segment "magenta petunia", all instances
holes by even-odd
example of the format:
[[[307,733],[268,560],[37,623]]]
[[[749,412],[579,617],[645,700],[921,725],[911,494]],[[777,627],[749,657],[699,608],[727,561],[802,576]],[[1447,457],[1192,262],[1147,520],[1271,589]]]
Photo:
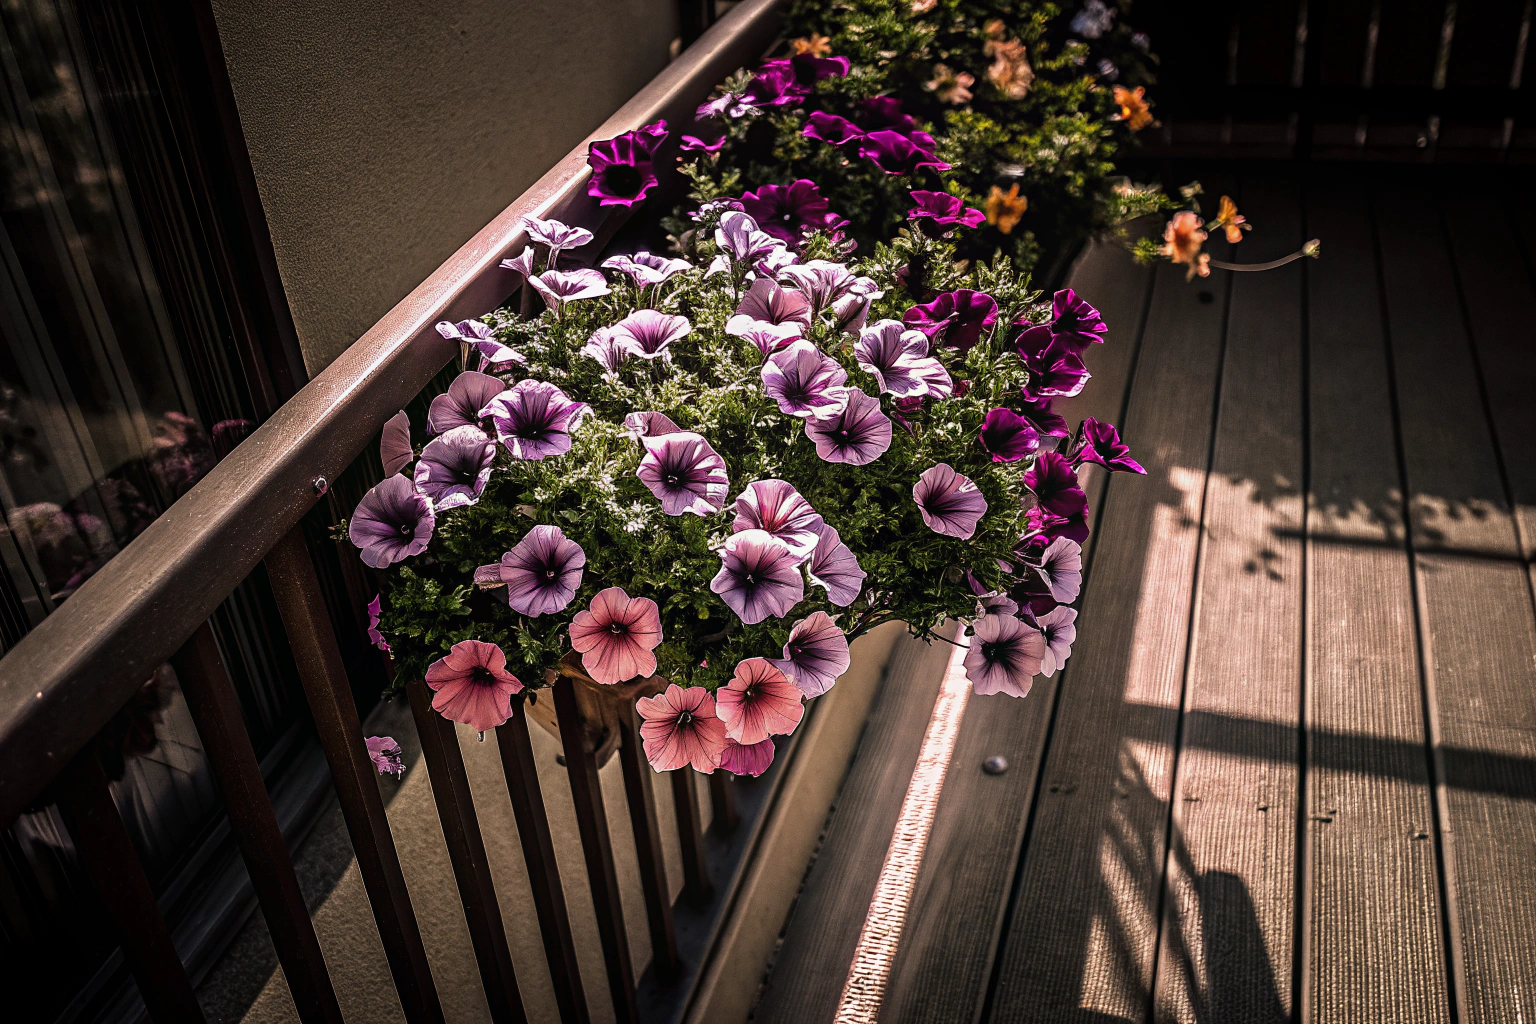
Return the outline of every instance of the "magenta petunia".
[[[414,458],[414,451],[411,442],[409,417],[403,410],[398,412],[386,422],[381,432],[380,455],[386,477],[400,473]]]
[[[477,352],[481,358],[481,365],[487,368],[526,364],[526,358],[520,353],[496,340],[493,327],[478,321],[465,320],[456,324],[446,321],[436,324],[439,334],[450,340],[458,340],[465,348]],[[513,261],[503,261],[504,266]]]
[[[366,607],[369,617],[369,622],[367,633],[369,641],[377,648],[382,651],[389,652],[391,648],[378,629],[380,622],[382,610],[381,603],[381,595],[376,595]]]
[[[596,329],[583,346],[579,354],[595,361],[606,370],[612,372],[636,356],[627,336],[621,336],[613,326]]]
[[[1069,287],[1057,291],[1053,298],[1053,319],[1049,326],[1053,333],[1080,349],[1088,343],[1103,343],[1107,327],[1100,312]]]
[[[1147,471],[1131,457],[1129,448],[1123,442],[1115,426],[1089,416],[1082,423],[1082,440],[1074,455],[1074,463],[1091,462],[1096,463],[1111,471],[1127,471],[1144,475]]]
[[[1045,643],[1040,674],[1049,677],[1053,675],[1064,666],[1071,654],[1071,649],[1076,637],[1075,622],[1078,614],[1076,609],[1062,606],[1037,617],[1036,622]]]
[[[848,388],[842,390],[838,406],[831,413],[806,420],[805,433],[815,443],[818,456],[824,461],[861,466],[876,460],[890,448],[892,433],[890,420],[881,410],[879,400],[858,389]]]
[[[1026,526],[1029,531],[1038,535],[1048,542],[1058,537],[1066,537],[1080,544],[1086,540],[1090,532],[1087,522],[1085,500],[1083,509],[1068,516],[1056,515],[1037,503],[1026,511]]]
[[[916,130],[918,122],[916,118],[902,110],[902,101],[897,97],[887,95],[872,97],[859,101],[857,106],[861,120],[875,128],[889,128],[905,134],[913,134]]]
[[[953,387],[949,374],[938,360],[929,355],[929,340],[921,331],[910,329],[899,321],[884,319],[863,329],[854,345],[854,353],[859,365],[874,377],[882,392],[902,397],[951,394]]]
[[[585,228],[569,225],[554,219],[547,220],[533,217],[524,217],[520,224],[533,242],[544,245],[549,251],[549,267],[554,268],[559,255],[563,251],[580,247],[592,241],[594,237],[593,233]]]
[[[649,190],[657,184],[653,155],[666,133],[666,121],[660,121],[637,130],[621,134],[615,138],[590,144],[587,161],[593,172],[586,193],[599,201],[600,206],[631,206],[644,198]]]
[[[972,682],[974,691],[983,695],[1001,693],[1022,698],[1028,694],[1034,676],[1041,671],[1046,645],[1043,635],[1020,619],[1010,616],[988,614],[974,623],[974,634],[964,661],[967,677]]]
[[[515,459],[537,461],[569,451],[571,446],[570,432],[589,409],[588,404],[573,401],[555,385],[526,378],[495,397],[480,414],[492,418],[499,439]]]
[[[1065,536],[1058,536],[1050,541],[1033,565],[1036,572],[1045,585],[1052,599],[1059,603],[1065,604],[1076,600],[1080,592],[1082,577],[1082,549],[1079,543]]]
[[[826,612],[818,611],[794,624],[783,650],[783,659],[771,661],[806,697],[816,697],[826,692],[849,667],[851,662],[847,637]]]
[[[428,411],[428,429],[435,434],[441,434],[459,426],[480,426],[481,410],[506,389],[506,385],[497,377],[474,371],[465,371],[456,377],[446,392],[433,398]]]
[[[824,79],[836,77],[845,77],[849,74],[851,63],[849,58],[842,56],[820,56],[810,53],[800,53],[789,58],[788,62],[798,82],[803,86],[808,87]]]
[[[799,83],[793,68],[787,60],[767,61],[748,83],[743,93],[743,98],[752,105],[758,107],[768,107],[800,104],[809,91]]]
[[[765,278],[757,278],[740,300],[734,316],[728,321],[726,332],[736,334],[745,325],[744,321],[759,322],[774,325],[797,325],[803,334],[809,328],[812,316],[808,298],[798,291],[783,288],[773,281]]]
[[[746,192],[740,199],[744,211],[755,219],[761,230],[788,243],[798,243],[805,232],[812,230],[834,230],[847,226],[848,220],[831,211],[828,203],[815,183],[806,179],[799,179],[788,185],[763,185],[755,192]]]
[[[651,309],[639,309],[629,314],[612,328],[614,338],[620,343],[626,345],[635,356],[648,360],[660,359],[669,362],[671,358],[669,350],[671,343],[680,339],[692,331],[692,325],[686,317],[662,313]]]
[[[608,258],[601,264],[605,268],[612,269],[626,276],[638,287],[646,287],[662,283],[683,272],[693,268],[687,260],[668,258],[641,251],[630,255],[619,255]]]
[[[743,744],[759,743],[773,735],[791,734],[802,719],[804,710],[802,693],[779,669],[766,659],[755,657],[745,659],[736,666],[732,679],[715,691],[717,715],[725,725],[727,738]]]
[[[1069,433],[1065,419],[1053,411],[1052,406],[1054,399],[1048,397],[1042,398],[1032,398],[1024,396],[1021,403],[1023,407],[1020,414],[1031,423],[1041,437],[1067,437]]]
[[[721,756],[719,768],[738,776],[759,777],[772,765],[775,753],[774,743],[771,737],[754,744],[740,744],[727,738],[725,749]]]
[[[782,412],[788,415],[809,418],[836,413],[843,402],[842,386],[847,382],[847,373],[837,361],[826,355],[809,342],[798,340],[770,356],[763,364],[760,373],[764,393],[775,401]]]
[[[925,167],[939,171],[950,170],[950,165],[938,159],[934,152],[919,145],[912,136],[903,134],[893,129],[882,129],[865,134],[860,141],[859,154],[862,158],[869,160],[888,175],[910,175]]]
[[[652,768],[657,771],[671,771],[690,765],[698,772],[709,774],[719,767],[728,743],[725,726],[718,717],[715,699],[705,687],[683,687],[670,683],[664,692],[655,696],[640,698],[635,704],[642,721],[640,731],[644,752]]]
[[[1070,462],[1059,453],[1048,451],[1040,453],[1032,467],[1024,475],[1024,483],[1035,495],[1040,507],[1057,516],[1067,518],[1085,512],[1087,505],[1086,496],[1079,485],[1077,476]]]
[[[961,539],[971,539],[988,506],[984,497],[971,479],[959,473],[946,463],[940,463],[923,472],[913,489],[913,495],[926,525],[936,533]]]
[[[911,189],[910,193],[915,204],[908,212],[907,217],[912,220],[929,219],[936,226],[943,228],[965,227],[970,228],[978,227],[986,221],[986,214],[979,210],[966,207],[960,199],[948,193]]]
[[[496,645],[474,640],[464,640],[454,645],[448,655],[432,663],[426,671],[425,682],[436,694],[432,702],[432,708],[449,720],[465,723],[480,733],[502,725],[511,715],[510,698],[524,689],[523,684],[505,668],[506,661],[503,651]]]
[[[820,538],[824,521],[803,496],[786,480],[766,479],[752,482],[735,500],[736,515],[732,527],[735,533],[753,529],[763,530],[786,544],[799,561],[803,561],[811,556]]]
[[[654,437],[682,431],[668,416],[658,412],[633,412],[626,415],[623,424],[625,432],[632,438],[638,440],[645,437]]]
[[[752,625],[771,617],[783,617],[804,598],[804,581],[798,569],[799,560],[783,542],[761,530],[748,530],[732,535],[718,552],[723,565],[709,585],[745,624]]]
[[[1053,397],[1071,397],[1080,393],[1090,376],[1081,358],[1045,326],[1029,326],[1014,340],[1017,354],[1031,374],[1024,393],[1030,398]]]
[[[964,354],[975,345],[984,331],[991,328],[997,320],[998,308],[995,298],[985,293],[967,289],[941,293],[929,303],[916,305],[907,311],[903,319],[908,326],[921,331],[933,339],[941,337],[944,344]]]
[[[547,307],[558,312],[569,302],[609,295],[611,291],[606,280],[599,271],[591,269],[578,269],[568,271],[550,270],[529,278],[528,282],[543,299]]]
[[[630,598],[622,588],[612,587],[597,593],[587,609],[576,613],[569,628],[571,647],[580,654],[584,670],[598,683],[614,684],[638,677],[649,677],[655,673],[657,665],[654,650],[662,641],[663,635],[657,604],[648,598]]]
[[[478,426],[459,426],[451,429],[429,442],[425,447],[415,469],[415,483],[418,490],[432,500],[435,510],[444,511],[477,503],[489,478],[495,455],[495,444]]]
[[[405,769],[402,750],[399,744],[394,738],[386,736],[371,736],[365,738],[365,746],[372,761],[380,775],[389,774],[399,778],[403,776]]]
[[[481,567],[476,574],[477,579],[493,577],[505,586],[509,606],[518,613],[532,617],[563,611],[570,603],[581,583],[586,556],[580,545],[566,537],[558,526],[536,525],[509,551],[503,554],[499,564]]]
[[[820,531],[819,540],[806,567],[811,583],[827,590],[829,600],[838,606],[847,607],[859,598],[866,574],[860,566],[852,550],[843,542],[835,529],[824,523]]]
[[[806,137],[838,146],[861,143],[865,132],[851,121],[838,115],[818,111],[810,114],[802,134]]]
[[[980,428],[979,439],[982,447],[992,454],[992,462],[1013,462],[1029,456],[1038,450],[1040,445],[1038,432],[1029,420],[1007,408],[994,408],[988,412]]]
[[[435,519],[431,501],[419,492],[411,480],[402,475],[395,475],[384,480],[366,493],[354,511],[349,524],[349,538],[361,551],[361,560],[371,568],[382,569],[425,550],[433,534]]]
[[[713,154],[722,150],[727,140],[727,136],[723,131],[718,134],[711,133],[699,134],[680,134],[679,149],[686,151]],[[699,132],[703,129],[694,129]]]
[[[719,512],[727,499],[729,483],[726,463],[701,435],[688,431],[677,431],[660,435],[640,438],[646,452],[635,474],[660,501],[664,512],[669,515],[693,514],[703,516]]]

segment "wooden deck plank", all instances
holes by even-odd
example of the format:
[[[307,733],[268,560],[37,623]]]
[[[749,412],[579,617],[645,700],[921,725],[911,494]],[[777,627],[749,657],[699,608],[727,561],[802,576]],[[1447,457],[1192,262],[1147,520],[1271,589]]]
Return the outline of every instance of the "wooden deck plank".
[[[880,1019],[887,1024],[974,1020],[984,1000],[1037,778],[1038,767],[1059,679],[1038,677],[1028,697],[1021,700],[1002,695],[970,697],[908,912],[907,925],[894,960]],[[1086,415],[1117,423],[1121,416],[1146,307],[1152,271],[1136,265],[1124,248],[1112,242],[1093,243],[1074,268],[1069,285],[1100,308],[1110,326],[1110,340],[1087,354],[1094,377],[1082,394],[1057,407],[1073,426]],[[985,774],[981,763],[992,755],[1005,757],[1011,767],[1002,775]],[[1096,469],[1087,479],[1092,510],[1104,481]]]
[[[1529,175],[1507,181],[1504,192],[1507,204],[1499,217],[1489,218],[1485,208],[1460,194],[1451,196],[1445,206],[1467,299],[1476,348],[1483,367],[1487,395],[1515,507],[1522,550],[1528,562],[1536,561],[1536,461],[1527,455],[1536,436],[1536,404],[1531,401],[1532,386],[1536,381],[1536,347],[1531,343],[1530,319],[1495,325],[1490,319],[1500,311],[1529,312],[1532,308],[1532,274],[1536,269],[1536,203],[1531,197]],[[1488,275],[1487,280],[1474,280],[1467,275],[1468,267]],[[1470,251],[1473,245],[1489,246],[1481,255]]]
[[[1432,735],[1442,790],[1444,865],[1447,879],[1454,991],[1466,1024],[1536,1018],[1536,897],[1536,729],[1536,626],[1529,588],[1457,299],[1455,276],[1434,205],[1426,193],[1392,191],[1381,194],[1375,206],[1405,458]],[[1445,745],[1496,755],[1511,792],[1508,796],[1462,785],[1456,774],[1446,775]]]
[[[1247,1024],[1280,1024],[1288,1019],[1291,1004],[1302,625],[1302,265],[1295,263],[1271,272],[1233,274],[1214,451],[1203,499],[1204,517],[1181,740],[1177,763],[1154,1006],[1157,1021],[1241,1020]],[[1245,263],[1279,258],[1303,243],[1299,196],[1293,187],[1244,183],[1241,208],[1257,228],[1238,249]],[[1277,751],[1255,723],[1263,722],[1296,737]]]

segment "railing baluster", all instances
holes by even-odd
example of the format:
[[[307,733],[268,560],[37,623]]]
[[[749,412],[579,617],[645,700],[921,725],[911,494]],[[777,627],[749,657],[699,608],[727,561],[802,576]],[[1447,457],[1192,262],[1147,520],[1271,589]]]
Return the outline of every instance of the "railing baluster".
[[[736,783],[728,773],[717,770],[708,777],[712,808],[712,821],[711,828],[719,834],[724,835],[733,832],[740,822],[740,815],[736,803],[734,787]]]
[[[327,760],[406,1020],[414,1024],[442,1024],[443,1014],[384,809],[375,767],[366,751],[355,701],[300,524],[289,531],[265,557],[272,587]]]
[[[589,1024],[589,1017],[552,838],[542,796],[522,697],[513,697],[511,720],[495,729],[507,786],[523,851],[547,959],[562,1024]]]
[[[182,691],[225,800],[226,809],[299,1016],[305,1024],[342,1024],[343,1018],[302,894],[241,714],[239,702],[221,658],[211,627],[205,621],[173,659]]]
[[[652,945],[652,964],[659,974],[665,975],[675,971],[680,965],[673,922],[670,890],[667,878],[649,766],[643,754],[639,732],[639,719],[633,702],[625,702],[620,711],[621,740],[619,750],[636,850]]]
[[[571,679],[561,676],[553,685],[557,715],[605,963],[608,985],[618,1024],[638,1024],[638,1005],[620,894],[598,771],[592,752],[586,749],[585,734]]]
[[[201,1022],[205,1019],[137,853],[110,794],[108,780],[97,757],[95,744],[90,744],[67,766],[58,784],[59,807],[84,868],[116,927],[122,952],[136,980],[151,1019],[156,1022]]]
[[[700,903],[707,901],[713,890],[708,877],[702,835],[702,816],[696,785],[696,773],[693,768],[686,766],[670,773],[684,869],[684,885],[683,896],[691,902]]]
[[[421,679],[408,681],[407,690],[435,800],[480,971],[493,1022],[527,1022],[510,954],[500,909],[454,725],[431,708],[431,694]]]

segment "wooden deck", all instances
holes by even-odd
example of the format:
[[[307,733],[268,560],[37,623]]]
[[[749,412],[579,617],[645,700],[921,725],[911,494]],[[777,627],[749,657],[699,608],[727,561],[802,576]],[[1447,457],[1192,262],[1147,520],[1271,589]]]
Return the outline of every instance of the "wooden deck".
[[[1347,173],[1298,178],[1201,175],[1210,197],[1230,192],[1257,227],[1230,258],[1265,261],[1320,236],[1324,257],[1263,274],[1220,273],[1188,285],[1176,267],[1139,268],[1114,247],[1093,247],[1075,269],[1072,284],[1105,311],[1112,333],[1090,366],[1097,376],[1069,415],[1115,419],[1150,475],[1088,479],[1096,522],[1075,652],[1066,669],[1024,698],[970,698],[878,1017],[882,1024],[950,1022],[1536,1022],[1536,637],[1531,568],[1536,535],[1536,208],[1492,171],[1480,179],[1350,178]],[[890,672],[756,1007],[759,1024],[832,1022],[949,653],[914,643]],[[992,754],[1011,762],[1001,776],[980,770]]]

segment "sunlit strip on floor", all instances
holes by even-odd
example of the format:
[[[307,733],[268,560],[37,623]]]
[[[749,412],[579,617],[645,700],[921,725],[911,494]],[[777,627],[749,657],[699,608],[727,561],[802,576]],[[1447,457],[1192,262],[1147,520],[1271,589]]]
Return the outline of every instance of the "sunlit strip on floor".
[[[872,1024],[876,1022],[906,920],[909,905],[935,817],[938,801],[971,688],[962,663],[968,648],[954,647],[929,723],[921,750],[858,942],[834,1024]]]

